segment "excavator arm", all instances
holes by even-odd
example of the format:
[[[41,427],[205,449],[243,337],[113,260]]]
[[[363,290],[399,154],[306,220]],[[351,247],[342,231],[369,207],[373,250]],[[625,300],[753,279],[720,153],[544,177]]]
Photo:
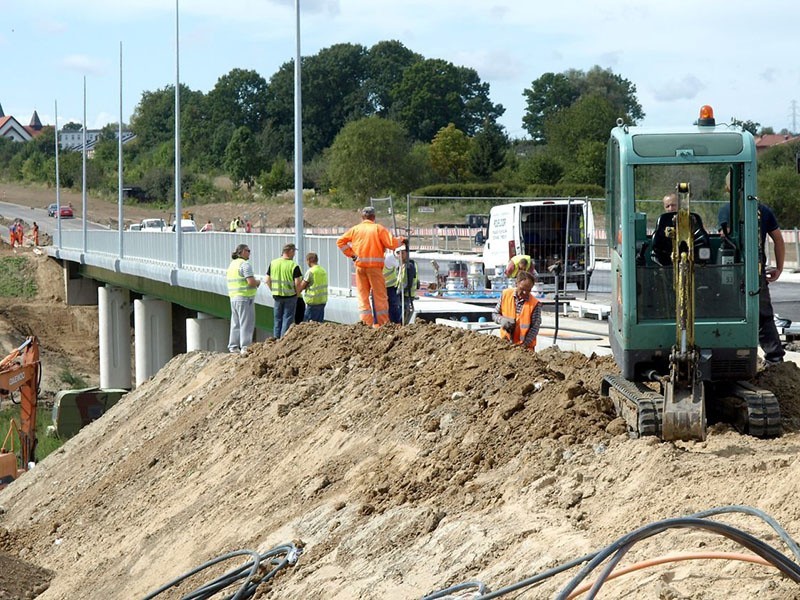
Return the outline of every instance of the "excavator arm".
[[[38,339],[33,335],[0,362],[0,390],[6,394],[19,391],[20,416],[19,423],[12,419],[11,424],[0,448],[0,483],[15,479],[20,473],[25,471],[29,463],[34,461],[36,442],[36,419],[41,370]],[[15,452],[15,437],[19,437],[19,468]],[[9,454],[15,458],[7,458]]]

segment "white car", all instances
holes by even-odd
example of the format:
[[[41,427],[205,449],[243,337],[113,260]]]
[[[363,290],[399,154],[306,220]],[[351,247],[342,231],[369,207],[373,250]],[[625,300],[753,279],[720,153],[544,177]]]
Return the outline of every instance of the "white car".
[[[164,231],[168,231],[167,225],[163,219],[157,218],[151,218],[142,220],[140,230],[141,231],[151,232],[156,231],[160,232]]]
[[[191,219],[181,219],[181,232],[198,232],[195,221]],[[170,230],[175,231],[175,226],[174,222]]]

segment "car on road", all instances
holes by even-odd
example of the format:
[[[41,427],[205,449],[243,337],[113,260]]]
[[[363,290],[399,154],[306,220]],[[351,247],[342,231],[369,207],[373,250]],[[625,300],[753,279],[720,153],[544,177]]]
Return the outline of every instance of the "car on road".
[[[74,218],[73,208],[68,205],[60,205],[60,218]],[[47,212],[49,217],[55,217],[57,212],[59,212],[58,204],[53,203],[48,206]]]
[[[167,226],[164,220],[160,218],[151,218],[142,220],[140,230],[141,231],[149,232],[158,231],[158,232],[167,231]]]

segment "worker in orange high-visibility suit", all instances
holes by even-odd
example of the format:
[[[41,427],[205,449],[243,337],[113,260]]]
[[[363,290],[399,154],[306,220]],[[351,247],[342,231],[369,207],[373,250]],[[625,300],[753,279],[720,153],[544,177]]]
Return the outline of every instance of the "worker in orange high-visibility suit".
[[[404,237],[395,237],[382,225],[375,223],[375,209],[371,205],[361,210],[362,222],[350,229],[337,240],[337,246],[348,257],[354,260],[356,268],[356,281],[360,319],[364,324],[380,326],[389,322],[388,299],[383,274],[385,249],[393,250],[404,243]],[[375,317],[370,304],[370,291],[374,305]]]
[[[492,313],[493,321],[501,326],[501,337],[530,350],[535,350],[538,334],[541,324],[541,304],[530,294],[536,278],[532,273],[525,271],[520,271],[517,276],[515,288],[504,289],[500,298]]]

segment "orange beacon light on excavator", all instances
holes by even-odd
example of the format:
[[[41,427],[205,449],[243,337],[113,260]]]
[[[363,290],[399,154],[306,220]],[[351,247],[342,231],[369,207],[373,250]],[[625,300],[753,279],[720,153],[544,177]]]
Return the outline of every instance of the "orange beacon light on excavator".
[[[36,415],[41,372],[38,339],[32,335],[20,346],[0,361],[0,389],[5,395],[19,390],[20,418],[19,423],[13,419],[0,447],[0,490],[24,472],[34,460],[36,444]],[[15,443],[18,439],[19,453],[15,450]]]

